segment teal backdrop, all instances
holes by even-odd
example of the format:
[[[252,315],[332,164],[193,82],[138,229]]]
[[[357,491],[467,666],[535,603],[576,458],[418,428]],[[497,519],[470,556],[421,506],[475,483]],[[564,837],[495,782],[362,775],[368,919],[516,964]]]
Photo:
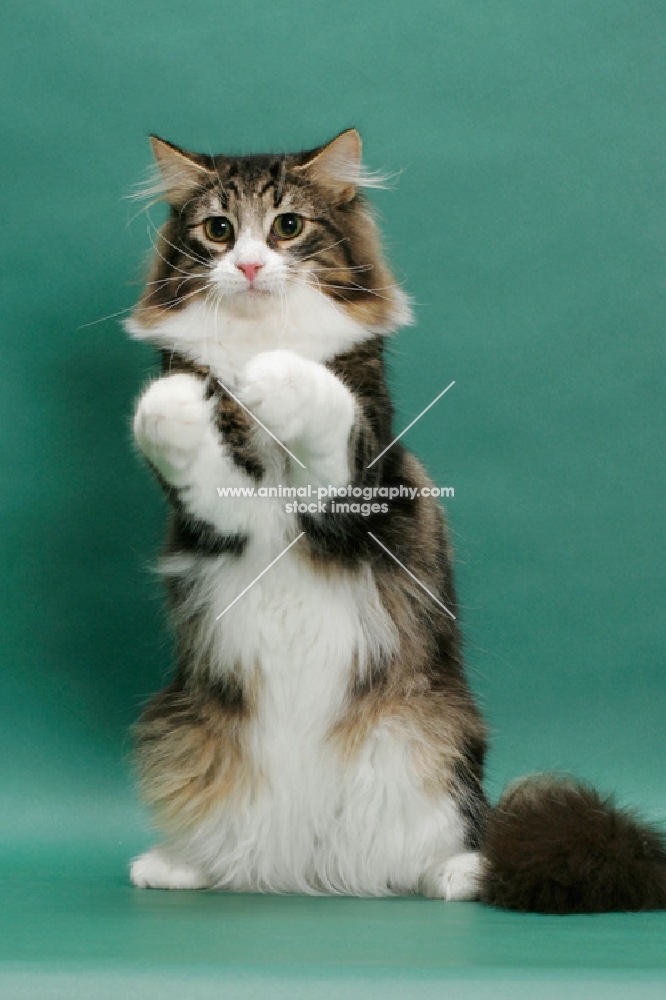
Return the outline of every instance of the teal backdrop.
[[[397,174],[392,189],[374,194],[394,268],[416,301],[417,325],[392,339],[391,368],[400,430],[452,380],[457,384],[405,437],[439,484],[456,490],[446,504],[457,552],[457,575],[470,676],[491,728],[487,789],[494,798],[507,780],[535,769],[563,768],[590,780],[657,820],[666,820],[663,582],[663,339],[666,274],[665,200],[666,6],[658,0],[414,0],[291,2],[28,0],[4,6],[0,82],[2,107],[2,555],[3,627],[0,703],[0,866],[4,875],[0,924],[0,995],[74,995],[107,996],[82,975],[133,976],[139,962],[239,980],[288,984],[300,977],[358,976],[369,997],[384,973],[406,983],[499,968],[631,969],[659,977],[666,958],[663,915],[551,921],[420,901],[268,900],[138,893],[125,886],[126,859],[150,842],[150,827],[132,791],[128,730],[142,703],[169,675],[170,641],[151,561],[161,542],[165,512],[159,492],[133,452],[128,426],[134,400],[155,361],[150,350],[127,341],[118,321],[135,300],[148,244],[147,219],[127,197],[149,163],[148,132],[205,153],[311,148],[354,124],[363,136],[367,165]],[[123,984],[122,996],[152,996],[149,971],[141,986]]]

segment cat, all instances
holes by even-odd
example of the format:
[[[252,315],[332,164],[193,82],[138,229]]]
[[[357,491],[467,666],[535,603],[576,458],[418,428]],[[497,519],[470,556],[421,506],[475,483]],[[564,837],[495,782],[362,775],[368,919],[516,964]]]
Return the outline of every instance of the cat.
[[[134,417],[134,438],[171,504],[170,528],[160,564],[175,630],[175,670],[172,682],[149,702],[135,730],[139,787],[162,835],[162,843],[131,862],[130,877],[136,887],[379,895],[417,893],[444,900],[476,900],[509,908],[558,912],[666,907],[666,853],[661,835],[578,782],[550,775],[524,779],[510,787],[493,810],[483,790],[486,729],[465,677],[448,536],[442,511],[423,466],[395,438],[384,356],[387,335],[413,321],[410,301],[390,271],[365,189],[381,182],[362,166],[360,136],[351,128],[315,150],[286,155],[209,156],[190,152],[151,136],[158,174],[150,193],[168,201],[169,219],[155,234],[155,254],[145,288],[125,327],[133,337],[158,347],[163,372],[141,394]],[[389,500],[375,505],[287,504],[283,496],[221,496],[224,487],[314,489],[331,487]]]

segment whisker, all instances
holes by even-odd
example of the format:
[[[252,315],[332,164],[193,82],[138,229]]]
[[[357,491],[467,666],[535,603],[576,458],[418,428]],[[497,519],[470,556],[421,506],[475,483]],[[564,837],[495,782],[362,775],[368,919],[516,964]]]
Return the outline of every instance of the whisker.
[[[172,281],[178,281],[178,286],[173,294],[166,301],[168,302],[174,301],[176,302],[183,301],[190,295],[182,295],[180,289],[185,282],[191,280],[188,278],[182,278],[179,280],[177,275],[174,275]],[[162,292],[166,292],[168,288],[164,287],[158,288],[151,288],[149,292],[142,296],[140,301],[150,305],[156,305],[149,300]],[[199,288],[195,288],[192,294],[194,295],[204,289]],[[192,277],[202,278],[205,276],[201,275],[192,275]]]
[[[189,253],[184,249],[175,245],[168,240],[164,235],[154,224],[148,214],[148,221],[151,226],[156,236],[157,236],[179,253],[181,253],[193,261],[193,262],[208,266],[211,266],[207,260],[191,253]]]
[[[380,289],[371,289],[355,283],[341,284],[334,284],[326,282],[327,287],[339,290],[358,290],[382,299],[386,301],[390,301],[389,297],[380,294],[380,290],[388,290],[395,286],[384,286]]]
[[[144,213],[148,213],[149,209],[161,199],[156,199],[144,205],[128,219],[125,229],[129,229],[135,221],[140,215]]]
[[[390,301],[389,297],[380,294],[381,291],[387,290],[397,287],[394,285],[381,286],[376,289],[371,289],[353,282],[345,284],[336,284],[326,281],[322,282],[316,275],[312,274],[312,276],[316,282],[319,289],[324,285],[328,288],[339,290],[351,290],[355,289],[385,300]],[[289,279],[295,283],[304,285],[306,287],[313,287],[310,283],[297,277],[291,275]]]
[[[154,285],[162,285],[178,279],[174,274],[169,277],[152,281],[143,282],[143,287],[148,287]],[[203,278],[206,276],[201,273],[193,273],[179,280],[182,282],[196,278]]]
[[[169,311],[177,307],[178,305],[187,301],[194,297],[203,293],[204,289],[195,289],[194,291],[175,299],[167,305],[160,308],[165,312]]]
[[[135,306],[133,305],[113,313],[83,324],[77,327],[77,330],[81,330],[117,317],[130,313],[134,310]],[[186,295],[177,298],[171,303],[163,307],[163,311],[168,311],[180,302],[186,301],[202,291],[204,289],[196,289],[195,291]],[[160,289],[154,289],[152,293]],[[194,275],[190,277],[198,277]]]
[[[174,302],[183,301],[199,292],[203,291],[203,289],[196,289],[190,294],[184,296],[180,294],[180,287],[189,279],[184,278],[179,280],[178,286],[173,296],[171,297]],[[144,298],[144,301],[148,302],[150,298],[165,290],[164,288],[152,288]],[[175,275],[172,280],[178,280]],[[203,276],[191,276],[194,277],[199,277],[203,278]]]
[[[330,267],[324,264],[320,267],[310,267],[309,270],[313,271],[317,270],[322,271],[334,271],[359,272],[368,271],[374,269],[374,265],[370,264],[360,265],[353,265],[338,267]]]
[[[178,284],[175,290],[175,297],[179,297],[182,286],[189,280],[192,278],[185,277],[178,280]],[[200,277],[194,275],[191,277]]]
[[[77,327],[77,331],[81,330],[131,312],[134,306],[130,306],[116,312],[83,324]]]
[[[152,246],[155,251],[160,258],[167,266],[180,273],[186,275],[189,273],[179,268],[174,264],[170,262],[164,257],[151,237],[150,231],[148,228],[147,233]]]
[[[345,241],[349,241],[349,237],[344,237],[329,246],[322,249],[317,250],[313,253],[304,257],[298,258],[301,262],[309,260],[316,256],[324,253]]]
[[[315,271],[311,271],[307,273],[309,274],[313,280],[316,286],[317,290],[320,290],[321,286],[321,282],[318,276],[313,272]],[[304,283],[309,286],[311,285],[306,276]]]

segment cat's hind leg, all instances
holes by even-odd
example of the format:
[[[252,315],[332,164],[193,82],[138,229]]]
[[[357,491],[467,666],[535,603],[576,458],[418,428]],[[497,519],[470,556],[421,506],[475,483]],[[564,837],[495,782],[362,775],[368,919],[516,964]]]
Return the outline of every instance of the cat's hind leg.
[[[450,857],[444,861],[434,865],[423,875],[420,884],[420,891],[422,895],[449,901],[470,901],[479,899],[480,883],[483,863],[481,855],[477,852],[464,852]]]
[[[198,867],[185,862],[176,855],[163,847],[155,847],[133,860],[130,867],[130,879],[133,885],[140,888],[177,889],[203,889],[208,887],[210,883],[203,871]]]

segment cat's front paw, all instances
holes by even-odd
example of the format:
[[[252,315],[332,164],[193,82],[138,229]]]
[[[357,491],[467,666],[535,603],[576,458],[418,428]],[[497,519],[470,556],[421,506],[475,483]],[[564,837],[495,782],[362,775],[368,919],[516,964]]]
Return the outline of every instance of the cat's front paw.
[[[342,435],[347,436],[353,420],[354,404],[352,396],[342,383],[325,367],[288,351],[278,350],[257,354],[246,367],[242,400],[253,415],[283,443],[301,442],[307,451],[326,451],[331,445],[331,439]]]
[[[205,383],[200,379],[185,373],[179,373],[155,380],[139,400],[134,419],[134,435],[139,448],[169,483],[177,486],[196,455],[210,425],[210,402],[205,399]]]

